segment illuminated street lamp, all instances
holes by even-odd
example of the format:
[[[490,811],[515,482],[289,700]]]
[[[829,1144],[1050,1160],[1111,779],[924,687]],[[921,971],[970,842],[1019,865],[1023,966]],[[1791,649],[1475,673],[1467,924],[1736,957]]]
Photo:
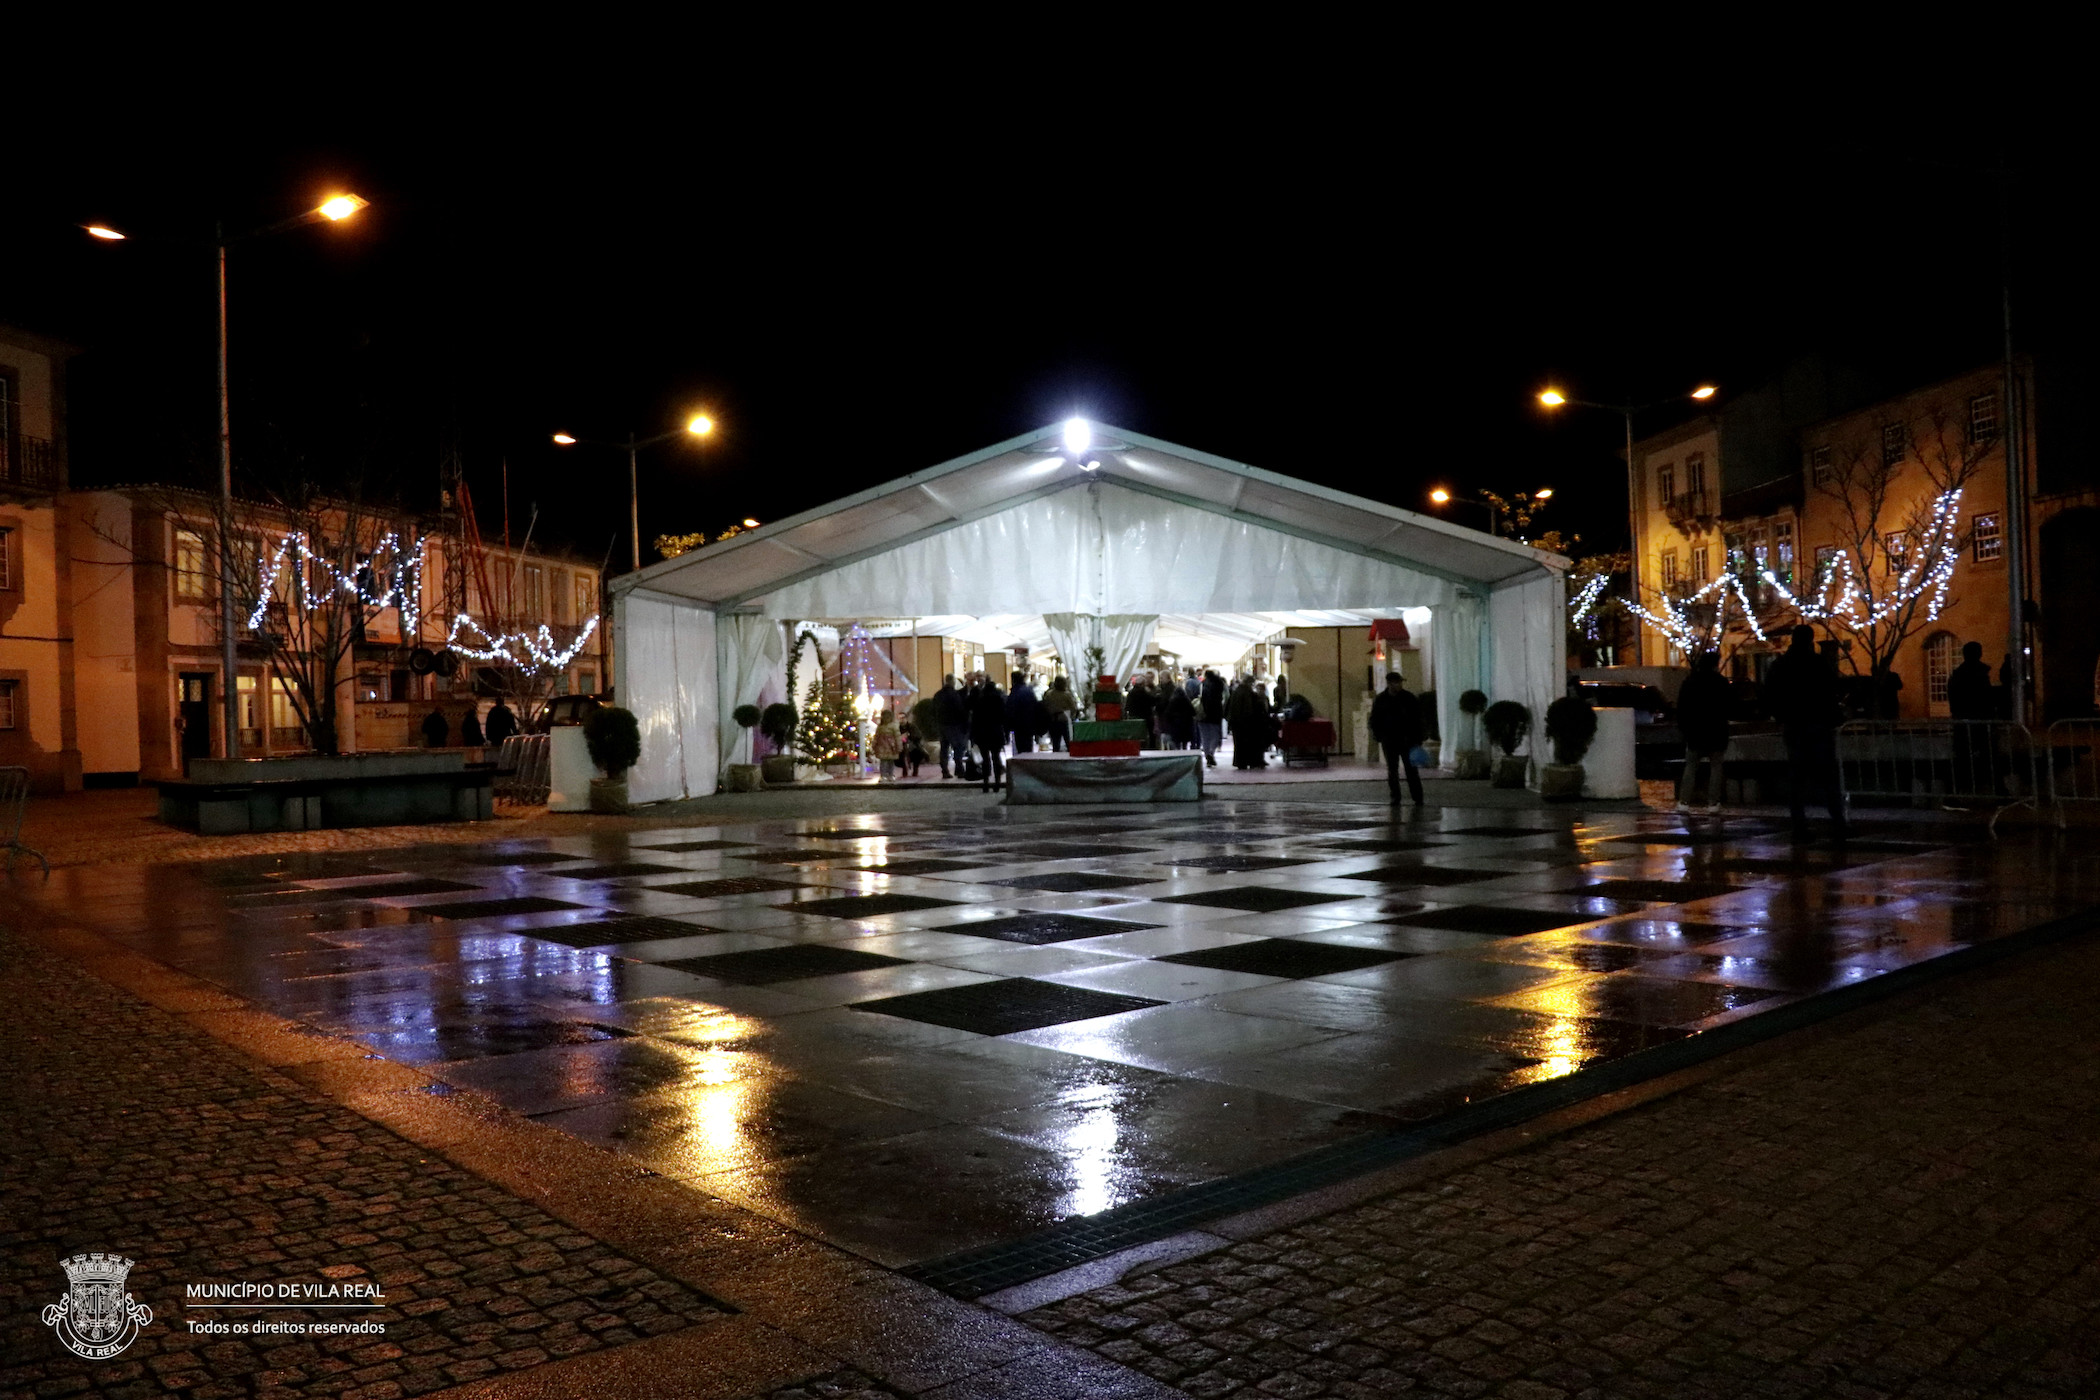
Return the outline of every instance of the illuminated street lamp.
[[[219,544],[221,621],[222,704],[225,756],[240,757],[234,582],[236,575],[233,560],[234,539],[231,473],[227,330],[227,250],[232,243],[245,242],[319,222],[339,223],[369,206],[370,201],[350,192],[326,197],[319,205],[286,219],[244,233],[227,235],[223,223],[215,224],[213,240],[217,261],[220,512]],[[103,242],[128,241],[128,235],[106,224],[83,225],[86,234]]]
[[[1490,492],[1482,498],[1460,496],[1439,485],[1429,492],[1429,498],[1434,505],[1441,506],[1452,503],[1466,504],[1482,508],[1489,513],[1491,535],[1499,536],[1499,522],[1503,514],[1510,511],[1509,501]],[[1530,493],[1517,492],[1512,499],[1527,506],[1550,499],[1554,493],[1552,488],[1544,487]],[[1519,528],[1524,528],[1530,513],[1523,510],[1523,518],[1519,520]]]
[[[630,527],[633,567],[637,572],[641,567],[638,510],[638,453],[640,449],[657,445],[682,436],[705,437],[712,434],[716,426],[714,418],[705,413],[697,413],[689,419],[685,426],[639,441],[631,431],[624,442],[597,441],[579,438],[566,432],[552,433],[552,442],[561,446],[579,445],[624,448],[628,456],[630,471]],[[746,525],[755,526],[756,521],[748,521]]]

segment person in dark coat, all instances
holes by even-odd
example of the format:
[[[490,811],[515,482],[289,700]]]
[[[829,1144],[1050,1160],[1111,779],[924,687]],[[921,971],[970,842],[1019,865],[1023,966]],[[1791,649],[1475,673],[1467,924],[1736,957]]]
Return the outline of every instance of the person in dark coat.
[[[1266,767],[1264,754],[1269,742],[1269,725],[1266,700],[1250,680],[1242,678],[1232,689],[1225,704],[1225,722],[1230,730],[1234,747],[1233,763],[1236,770]]]
[[[933,698],[939,731],[941,769],[943,779],[961,778],[964,774],[968,763],[970,712],[965,695],[957,687],[953,674],[943,677],[942,685]]]
[[[1835,732],[1839,717],[1838,679],[1832,667],[1817,653],[1813,628],[1803,624],[1792,629],[1790,648],[1773,663],[1765,683],[1771,710],[1781,725],[1790,765],[1790,800],[1794,837],[1804,840],[1809,832],[1804,809],[1811,795],[1830,813],[1835,840],[1843,841],[1846,832],[1835,745]]]
[[[1005,703],[1006,725],[1015,754],[1033,752],[1036,738],[1043,730],[1040,703],[1025,673],[1017,673]]]
[[[1157,729],[1157,697],[1149,677],[1139,676],[1125,694],[1123,715],[1126,720],[1141,722],[1147,726],[1148,738],[1141,745],[1149,749],[1157,744],[1149,737]]]
[[[485,722],[484,729],[488,744],[498,746],[518,732],[518,724],[515,714],[500,697],[490,711]]]
[[[1005,697],[998,687],[986,677],[981,677],[970,698],[970,739],[978,753],[983,790],[1004,789],[1003,751],[1007,732]]]
[[[1206,765],[1214,768],[1216,764],[1216,753],[1222,742],[1226,707],[1226,688],[1222,677],[1215,670],[1208,670],[1204,674],[1197,703],[1197,715],[1200,740]]]
[[[1162,728],[1167,748],[1184,751],[1194,745],[1197,726],[1197,705],[1184,688],[1176,686],[1171,689],[1167,699],[1162,722]]]
[[[426,748],[440,748],[446,746],[450,735],[450,723],[440,707],[434,707],[422,723],[421,727]]]
[[[1718,669],[1716,653],[1704,651],[1697,655],[1692,672],[1680,688],[1676,711],[1678,724],[1685,743],[1686,759],[1678,790],[1677,808],[1681,811],[1694,810],[1693,798],[1702,761],[1707,767],[1706,811],[1719,811],[1724,790],[1723,756],[1729,741],[1729,685]]]
[[[465,711],[461,720],[461,744],[468,747],[481,747],[485,742],[482,726],[476,707],[470,705]]]
[[[1419,698],[1406,689],[1402,673],[1389,670],[1385,690],[1374,699],[1369,718],[1369,730],[1385,756],[1391,804],[1400,803],[1400,778],[1403,769],[1413,805],[1418,808],[1424,806],[1424,793],[1418,770],[1412,758],[1413,751],[1426,738]]]
[[[1946,691],[1950,716],[1957,721],[1990,721],[2000,718],[2000,703],[1989,666],[1982,661],[1983,645],[1971,640],[1963,646],[1963,662],[1949,674]],[[1953,776],[1957,792],[1997,795],[2000,789],[1993,734],[1964,722],[1953,725]]]

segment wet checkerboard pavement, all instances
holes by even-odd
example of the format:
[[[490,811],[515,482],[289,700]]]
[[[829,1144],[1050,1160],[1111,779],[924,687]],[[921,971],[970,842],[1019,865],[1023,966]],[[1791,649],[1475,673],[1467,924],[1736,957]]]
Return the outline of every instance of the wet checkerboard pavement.
[[[919,1266],[1439,1116],[2047,923],[2100,904],[2100,875],[2021,841],[1981,842],[1947,826],[1888,821],[1843,851],[1799,847],[1761,820],[1448,808],[1408,817],[1381,806],[1268,803],[1134,811],[1007,811],[752,823],[542,841],[59,871],[36,898],[130,947],[281,1014],[338,1033],[719,1197],[891,1267]]]

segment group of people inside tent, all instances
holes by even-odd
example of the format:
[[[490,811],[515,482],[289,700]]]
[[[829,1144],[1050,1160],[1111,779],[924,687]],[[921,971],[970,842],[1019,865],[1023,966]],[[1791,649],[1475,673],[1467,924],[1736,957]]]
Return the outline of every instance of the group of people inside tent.
[[[1010,689],[1004,689],[984,671],[945,676],[939,690],[904,714],[887,710],[880,718],[869,747],[883,777],[914,777],[937,751],[942,779],[979,781],[986,791],[1003,787],[1007,752],[1065,751],[1083,707],[1067,676],[1056,675],[1039,694],[1026,671],[1015,673]],[[1123,693],[1123,718],[1147,724],[1150,734],[1142,747],[1158,750],[1200,750],[1212,768],[1229,731],[1233,766],[1243,769],[1266,767],[1266,753],[1278,743],[1282,722],[1313,718],[1310,702],[1289,692],[1287,679],[1279,675],[1272,694],[1265,681],[1242,675],[1229,684],[1218,671],[1140,672]]]

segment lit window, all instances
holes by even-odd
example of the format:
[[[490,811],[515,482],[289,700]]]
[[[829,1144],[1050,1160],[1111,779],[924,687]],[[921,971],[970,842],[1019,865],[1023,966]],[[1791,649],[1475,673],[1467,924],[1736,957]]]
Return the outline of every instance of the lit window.
[[[1766,527],[1761,524],[1751,527],[1748,539],[1751,566],[1754,572],[1761,574],[1769,567],[1769,556]]]
[[[1656,478],[1658,495],[1662,505],[1667,508],[1675,498],[1675,473],[1674,464],[1666,463],[1657,468]]]
[[[1973,559],[1976,563],[1994,562],[2002,558],[2003,546],[2000,517],[1996,512],[1974,515],[1972,525]]]
[[[580,624],[588,621],[594,610],[595,589],[593,578],[579,573],[575,579],[575,609],[574,620]]]
[[[567,570],[555,569],[552,575],[552,587],[551,598],[556,614],[551,620],[560,623],[570,622],[570,618],[564,614],[571,600],[568,588],[569,576]]]
[[[1709,551],[1707,547],[1701,546],[1691,550],[1691,563],[1693,582],[1703,584],[1709,580]]]
[[[1679,575],[1677,550],[1665,550],[1661,557],[1662,582],[1665,587],[1674,586],[1678,580]]]
[[[577,693],[585,695],[592,695],[596,693],[597,687],[597,674],[594,668],[579,668],[577,672]]]
[[[1810,474],[1814,485],[1821,486],[1828,485],[1834,476],[1830,448],[1826,445],[1812,447],[1808,454]]]
[[[1953,669],[1956,650],[1956,637],[1952,632],[1940,631],[1927,638],[1924,644],[1928,704],[1942,708],[1949,704],[1948,683]]]
[[[1908,436],[1906,427],[1901,422],[1884,425],[1881,431],[1882,463],[1884,467],[1892,467],[1903,462],[1907,456]]]
[[[1908,554],[1907,536],[1904,532],[1898,531],[1887,534],[1884,540],[1884,547],[1892,568],[1901,569]]]
[[[19,682],[14,680],[0,680],[0,730],[15,730],[17,725],[16,689]]]
[[[1703,454],[1689,454],[1685,461],[1686,493],[1689,498],[1704,498],[1706,483],[1706,466]]]
[[[1793,521],[1780,521],[1773,525],[1774,561],[1773,572],[1783,581],[1792,581],[1795,553]]]
[[[1968,402],[1967,430],[1969,442],[1974,446],[1993,442],[1997,436],[1999,419],[1998,396],[1994,393],[1983,393],[1972,396]]]
[[[524,604],[525,620],[529,625],[546,621],[546,599],[544,583],[544,573],[541,567],[536,565],[526,565],[524,569]]]
[[[1825,545],[1817,548],[1815,555],[1815,587],[1820,591],[1833,577],[1837,570],[1841,551],[1837,545]]]
[[[174,555],[176,592],[178,598],[186,600],[202,600],[208,596],[210,575],[209,558],[205,540],[200,532],[179,528],[175,533]]]

